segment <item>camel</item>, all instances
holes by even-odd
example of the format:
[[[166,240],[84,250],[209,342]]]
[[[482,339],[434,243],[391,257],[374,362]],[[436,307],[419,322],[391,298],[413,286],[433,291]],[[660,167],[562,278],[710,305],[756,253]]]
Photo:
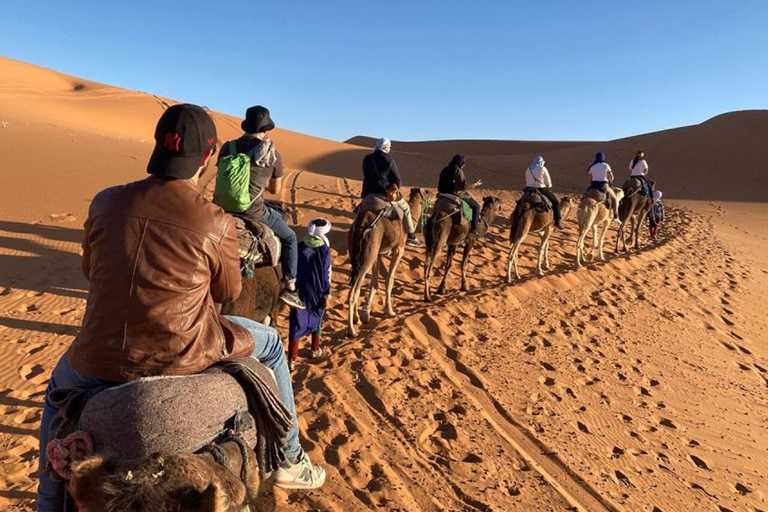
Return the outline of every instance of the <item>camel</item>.
[[[552,211],[542,211],[529,201],[524,194],[510,218],[511,223],[510,238],[512,245],[508,258],[506,284],[512,284],[512,269],[514,268],[515,278],[520,279],[517,262],[519,249],[529,232],[540,234],[540,242],[536,273],[539,277],[544,274],[542,269],[549,270],[550,266],[548,256],[549,240],[554,228],[554,215]],[[572,207],[570,198],[564,198],[561,202],[561,218],[565,221]]]
[[[161,511],[182,510],[194,512],[221,512],[240,511],[243,507],[256,502],[259,488],[259,474],[253,451],[247,448],[243,450],[236,441],[225,441],[218,446],[223,457],[219,463],[209,451],[199,454],[155,454],[129,470],[99,456],[93,456],[72,465],[72,477],[69,484],[70,497],[80,512],[119,512],[127,510],[144,510]]]
[[[589,190],[584,196],[578,208],[577,213],[579,228],[579,234],[577,244],[577,264],[580,268],[587,259],[584,254],[584,243],[588,233],[592,231],[592,248],[588,259],[593,260],[596,248],[598,251],[600,260],[604,262],[603,246],[605,236],[613,219],[613,212],[604,201],[606,193],[596,190]],[[613,186],[617,201],[621,201],[623,197],[623,190]]]
[[[462,225],[454,220],[453,215],[462,215],[461,212],[452,214],[444,211],[437,211],[428,219],[425,230],[426,253],[425,270],[425,301],[431,302],[430,280],[434,261],[447,244],[447,253],[443,271],[443,276],[436,293],[442,295],[445,291],[446,280],[451,268],[458,245],[464,244],[464,248],[461,266],[461,291],[468,291],[466,273],[470,254],[478,237],[469,233],[470,227],[469,223]],[[501,204],[500,199],[496,197],[484,197],[478,229],[480,235],[486,234],[495,217],[499,213]]]
[[[252,278],[242,276],[242,291],[239,297],[233,303],[222,305],[222,314],[244,317],[268,325],[276,326],[278,315],[285,304],[278,298],[282,287],[280,267],[262,266],[253,268],[254,274]]]
[[[622,250],[627,252],[627,245],[624,230],[627,221],[631,222],[630,235],[630,245],[632,245],[631,241],[634,237],[634,248],[639,249],[639,234],[646,218],[652,208],[653,202],[652,198],[641,194],[643,186],[639,178],[631,177],[622,185],[624,196],[619,205],[619,218],[621,222],[618,231],[616,246],[616,253],[620,252],[620,243],[622,246]],[[655,183],[650,182],[652,192],[655,188]]]
[[[368,322],[370,318],[370,310],[378,285],[379,268],[382,264],[382,256],[390,254],[390,265],[386,283],[385,312],[390,317],[397,316],[391,301],[391,294],[398,265],[405,251],[406,239],[405,221],[381,216],[376,212],[369,211],[360,214],[350,228],[349,235],[349,250],[352,267],[350,279],[351,285],[348,302],[348,335],[354,338],[357,334],[356,326],[361,321]],[[424,202],[428,196],[423,188],[412,188],[408,200],[412,216],[417,222],[420,220]],[[358,312],[358,306],[362,285],[367,275],[372,270],[371,284],[365,304]]]

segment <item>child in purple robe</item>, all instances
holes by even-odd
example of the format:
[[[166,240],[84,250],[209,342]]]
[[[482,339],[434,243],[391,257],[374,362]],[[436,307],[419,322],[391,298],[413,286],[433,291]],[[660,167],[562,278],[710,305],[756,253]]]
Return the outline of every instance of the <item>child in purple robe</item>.
[[[289,344],[288,357],[289,369],[292,370],[298,354],[300,340],[306,336],[311,334],[311,357],[315,360],[322,359],[328,355],[327,349],[320,346],[321,327],[324,311],[331,292],[332,267],[330,246],[327,236],[331,229],[331,223],[326,218],[316,218],[309,223],[308,234],[298,246],[297,291],[307,307],[302,310],[292,309],[289,318]]]

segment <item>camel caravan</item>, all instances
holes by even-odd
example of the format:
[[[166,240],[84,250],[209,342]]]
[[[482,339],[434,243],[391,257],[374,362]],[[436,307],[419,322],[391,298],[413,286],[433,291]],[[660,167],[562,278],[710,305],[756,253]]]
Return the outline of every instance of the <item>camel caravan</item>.
[[[284,174],[282,159],[268,133],[275,127],[268,108],[250,107],[242,124],[243,136],[222,145],[217,162],[217,178],[212,203],[202,196],[200,179],[217,150],[217,129],[205,109],[188,103],[168,107],[158,122],[146,179],[102,191],[94,197],[85,226],[82,267],[89,284],[86,314],[79,334],[54,369],[47,389],[40,434],[39,511],[121,512],[126,511],[176,511],[223,512],[264,509],[264,489],[308,490],[323,487],[327,473],[301,447],[291,373],[302,338],[312,336],[312,360],[329,356],[322,344],[322,325],[333,279],[328,218],[312,219],[300,241],[279,204],[264,201],[264,193],[279,194]],[[396,316],[392,298],[393,284],[406,247],[425,248],[424,300],[444,292],[456,251],[462,247],[461,290],[468,291],[467,272],[473,248],[488,234],[502,207],[499,197],[485,196],[480,204],[470,195],[482,182],[466,183],[466,158],[457,154],[440,174],[436,197],[423,188],[412,188],[406,199],[389,139],[381,139],[363,161],[363,189],[348,236],[351,269],[347,334],[356,336],[358,323],[369,321],[381,269],[385,269],[385,315]],[[625,250],[624,229],[628,221],[635,248],[645,217],[657,228],[664,210],[641,151],[630,163],[631,176],[621,189],[611,187],[613,173],[601,152],[587,171],[593,181],[582,199],[558,198],[551,192],[552,180],[541,156],[525,170],[526,187],[511,216],[510,242],[506,279],[518,278],[518,251],[531,232],[540,235],[537,275],[550,268],[548,253],[551,236],[578,203],[577,265],[583,265],[585,237],[592,232],[592,251],[603,259],[603,240],[612,222],[619,222],[619,239]],[[275,325],[285,308],[290,308],[288,358]],[[443,278],[434,293],[430,283],[433,266],[444,251]],[[362,286],[371,274],[364,305],[359,306]],[[425,244],[416,236],[422,226]]]

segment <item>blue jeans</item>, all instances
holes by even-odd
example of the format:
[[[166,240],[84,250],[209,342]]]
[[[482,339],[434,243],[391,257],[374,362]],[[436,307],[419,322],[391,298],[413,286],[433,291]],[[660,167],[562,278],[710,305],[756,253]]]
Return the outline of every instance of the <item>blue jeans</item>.
[[[47,443],[50,423],[59,410],[50,402],[49,396],[52,391],[59,388],[75,388],[90,389],[110,384],[79,373],[71,368],[68,353],[65,353],[58,362],[51,376],[47,389],[40,430],[39,481],[37,496],[37,512],[56,512],[58,503],[58,497],[63,484],[59,481],[52,480],[45,470],[47,460],[45,450]],[[297,420],[292,383],[288,369],[282,342],[276,330],[245,318],[230,316],[226,316],[229,320],[246,328],[254,339],[255,346],[252,356],[273,371],[281,396],[281,400],[292,416],[293,427],[289,433],[284,451],[287,458],[292,460],[301,453]]]
[[[246,318],[234,316],[224,316],[229,320],[246,328],[254,339],[255,345],[252,356],[273,371],[283,404],[291,414],[293,426],[288,435],[284,453],[288,459],[292,459],[299,455],[302,451],[299,441],[299,434],[293,387],[281,338],[275,329]]]
[[[281,257],[281,264],[283,275],[283,281],[287,283],[292,283],[296,280],[298,260],[298,244],[297,237],[292,228],[288,225],[280,214],[271,208],[267,207],[269,213],[261,222],[268,226],[281,241],[282,246]]]
[[[37,494],[37,511],[42,512],[53,512],[57,510],[59,495],[63,485],[61,481],[52,480],[45,470],[47,462],[46,449],[51,421],[59,410],[50,402],[50,393],[54,390],[60,388],[75,388],[90,389],[100,387],[108,384],[98,379],[92,378],[74,371],[70,365],[68,352],[61,357],[52,373],[47,389],[40,430],[39,471],[39,482]]]

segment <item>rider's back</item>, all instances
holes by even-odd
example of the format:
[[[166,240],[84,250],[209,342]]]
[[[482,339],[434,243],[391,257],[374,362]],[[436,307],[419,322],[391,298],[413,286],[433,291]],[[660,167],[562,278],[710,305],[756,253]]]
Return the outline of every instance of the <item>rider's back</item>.
[[[120,382],[150,375],[188,374],[196,373],[229,356],[245,356],[252,350],[252,341],[246,331],[223,318],[216,310],[215,302],[224,303],[234,301],[241,291],[237,237],[232,218],[207,200],[187,181],[153,177],[144,180],[104,190],[93,199],[85,227],[83,270],[89,282],[89,295],[82,328],[71,349],[71,362],[74,370],[102,380]]]

